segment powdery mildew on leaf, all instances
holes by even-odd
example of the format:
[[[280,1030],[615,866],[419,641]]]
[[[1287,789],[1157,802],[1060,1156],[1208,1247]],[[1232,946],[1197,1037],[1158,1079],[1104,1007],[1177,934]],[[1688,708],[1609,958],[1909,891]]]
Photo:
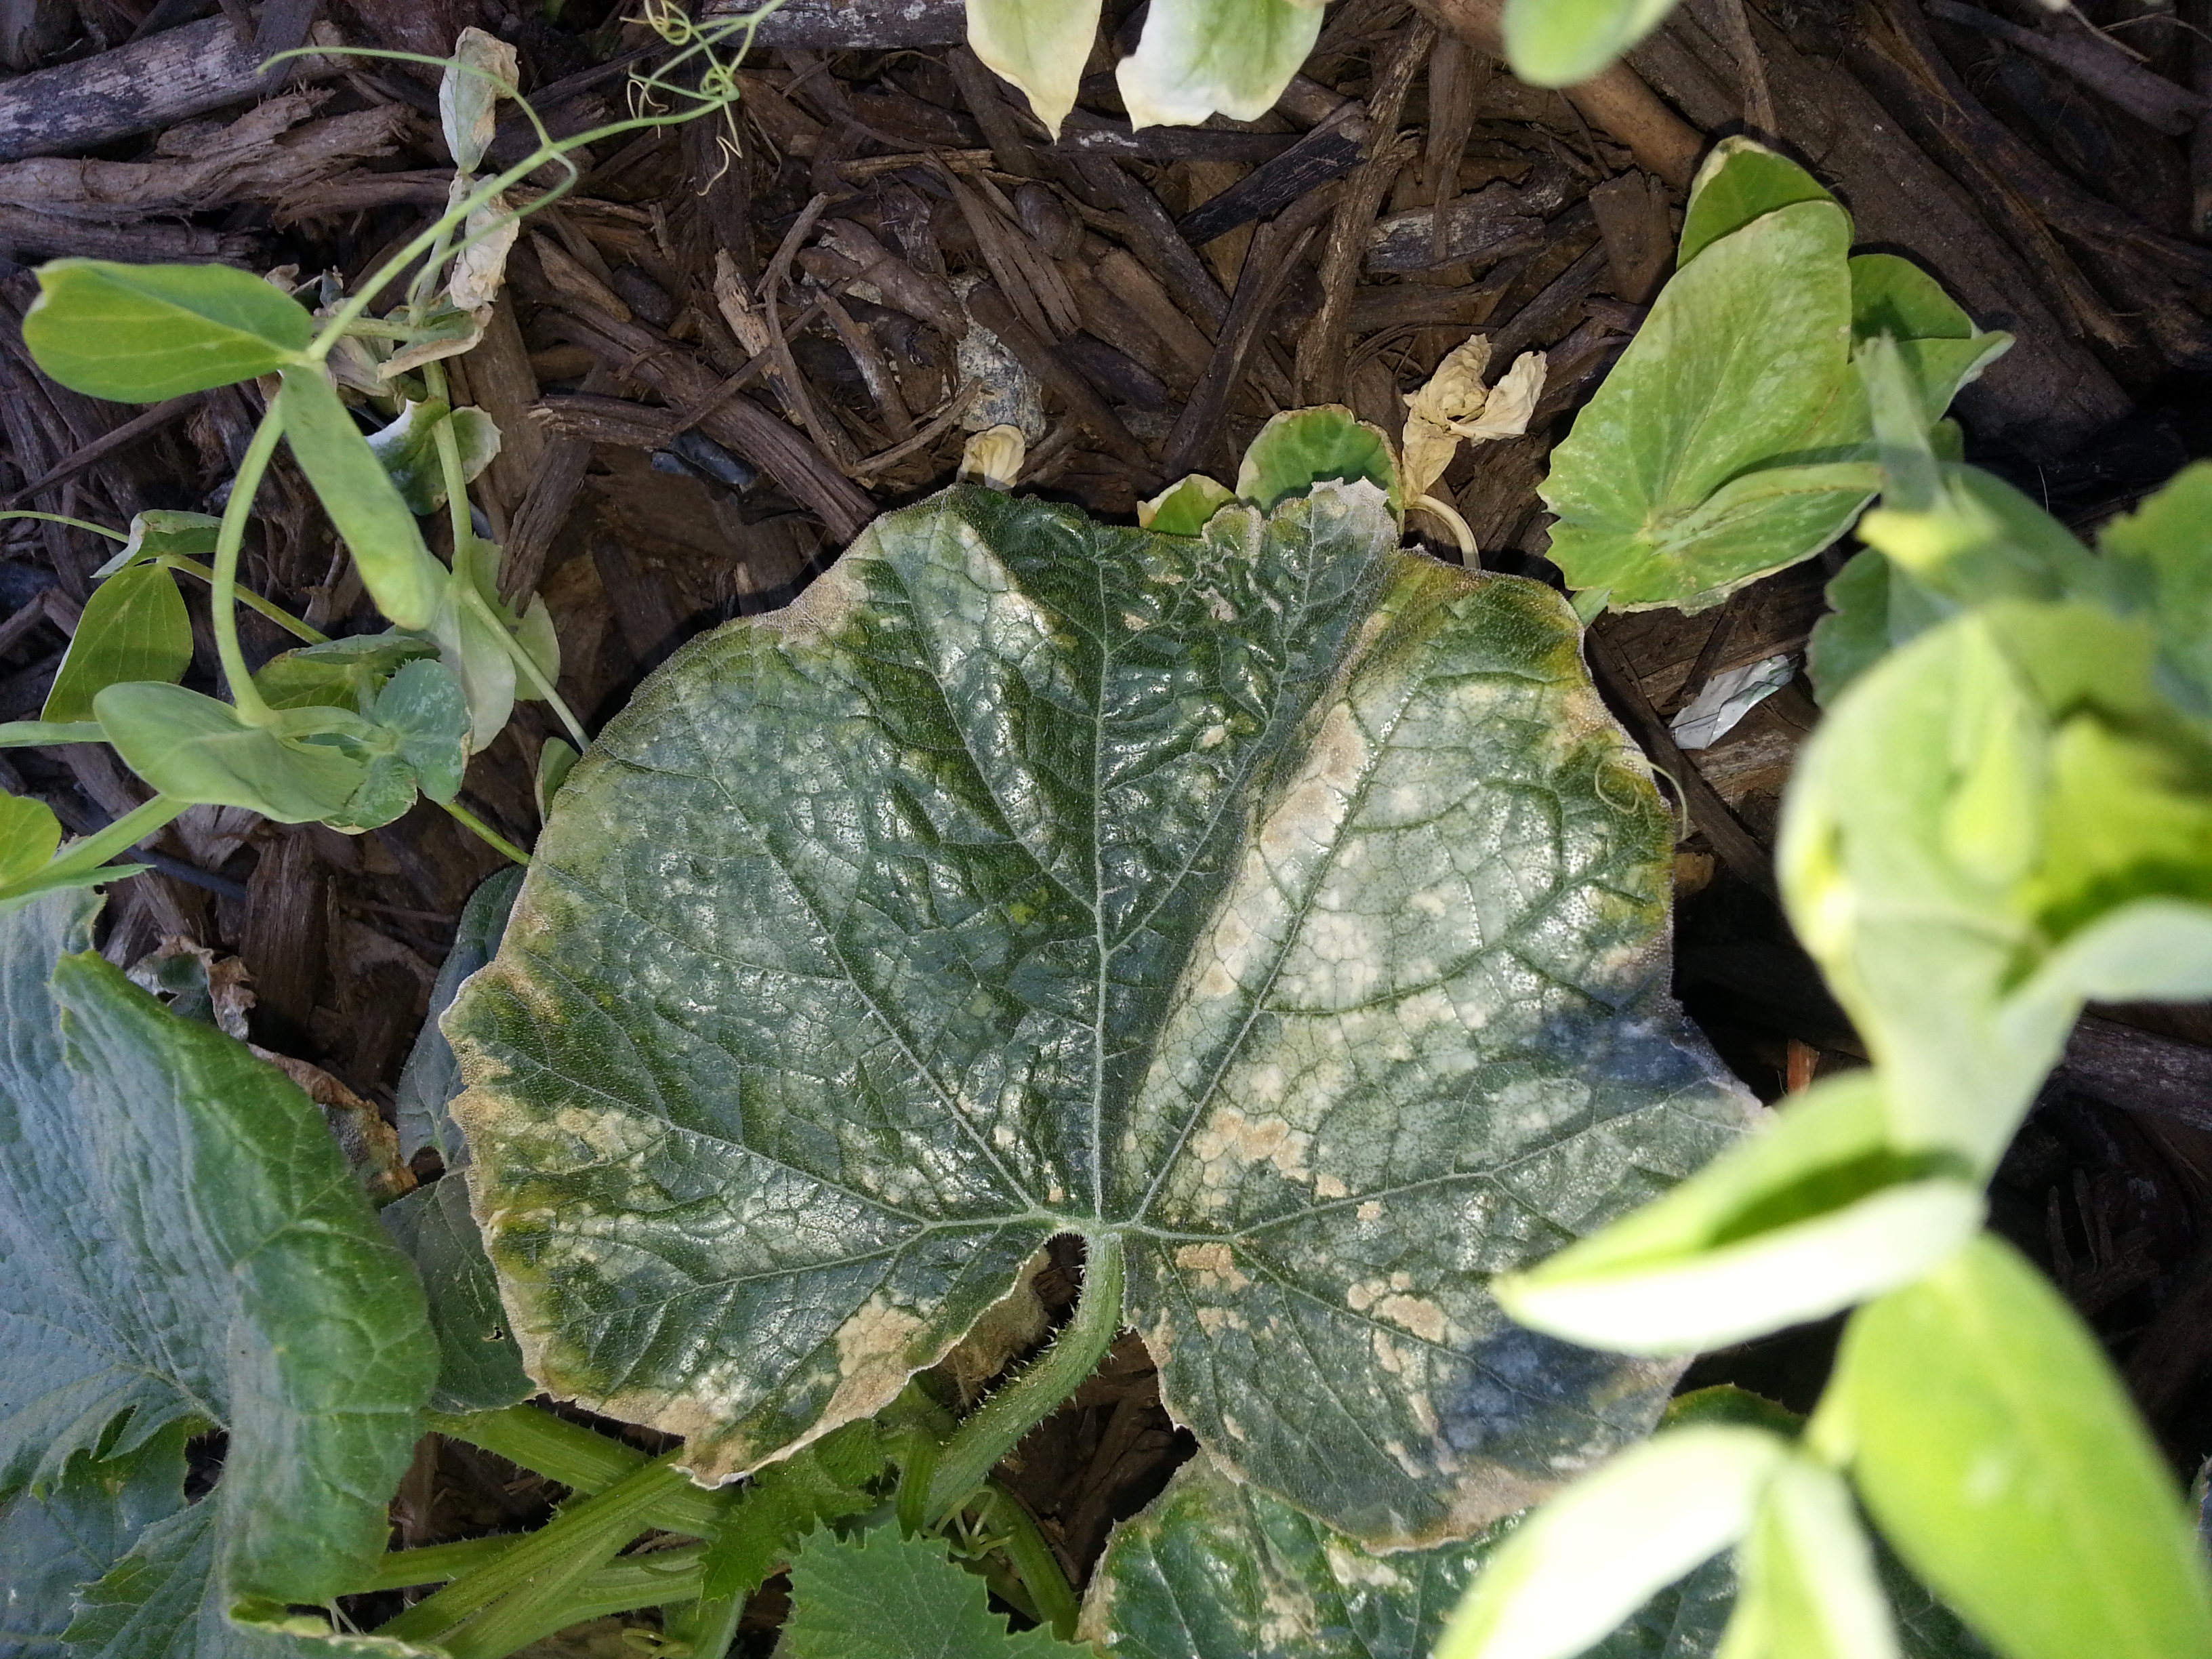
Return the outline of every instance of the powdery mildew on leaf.
[[[1571,613],[1546,589],[1401,554],[1380,490],[1328,483],[1267,514],[1231,506],[1192,538],[1099,526],[1066,508],[963,487],[878,521],[823,580],[805,618],[738,623],[691,644],[648,683],[564,787],[496,962],[471,983],[447,1021],[471,1088],[455,1105],[476,1155],[475,1198],[532,1374],[562,1395],[688,1436],[695,1474],[726,1480],[882,1404],[906,1375],[945,1353],[1055,1232],[1121,1233],[1129,1252],[1129,1318],[1161,1358],[1169,1407],[1244,1478],[1367,1542],[1395,1547],[1471,1533],[1649,1428],[1674,1368],[1574,1350],[1510,1327],[1486,1282],[1601,1225],[1704,1162],[1754,1109],[1689,1032],[1663,989],[1669,815],[1586,680]]]

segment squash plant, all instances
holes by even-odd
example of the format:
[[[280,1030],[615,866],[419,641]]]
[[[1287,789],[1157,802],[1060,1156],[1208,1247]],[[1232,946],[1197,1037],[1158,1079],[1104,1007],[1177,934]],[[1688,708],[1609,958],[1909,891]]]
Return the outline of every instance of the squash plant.
[[[657,673],[568,779],[530,866],[479,892],[401,1090],[404,1132],[451,1172],[376,1215],[302,1094],[235,1042],[130,984],[89,951],[98,885],[151,817],[65,849],[37,803],[1,802],[0,1536],[9,1638],[108,1656],[504,1655],[600,1613],[657,1609],[654,1648],[720,1659],[750,1592],[789,1565],[788,1654],[1424,1655],[1889,1655],[1973,1652],[1913,1568],[2006,1656],[2206,1652],[2203,1585],[2174,1503],[2094,1347],[2018,1261],[1973,1237],[1983,1180],[2082,996],[2204,989],[2203,475],[2088,550],[1950,455],[1949,396],[1998,349],[1909,264],[1850,253],[1849,219],[1790,164],[1740,143],[1717,153],[1692,202],[1680,270],[1546,485],[1577,599],[1401,551],[1402,488],[1389,439],[1334,410],[1279,416],[1228,486],[1185,480],[1133,530],[969,483],[878,521],[794,607],[697,639]],[[536,651],[526,619],[498,611],[463,505],[471,424],[437,404],[434,353],[468,331],[427,286],[380,319],[365,289],[324,319],[234,273],[49,266],[33,349],[70,384],[127,397],[274,374],[272,411],[221,523],[141,521],[102,592],[132,625],[94,629],[28,742],[106,738],[154,781],[185,750],[198,769],[175,793],[357,827],[447,786]],[[1583,672],[1577,609],[1701,603],[1832,543],[1880,492],[1818,653],[1837,704],[1793,801],[1784,866],[1794,911],[1879,1059],[1765,1127],[1665,994],[1670,814]],[[1109,1545],[1083,1597],[994,1466],[1086,1377],[1125,1325],[1142,1335],[1200,1453]],[[228,615],[253,468],[290,441],[395,629],[246,677]],[[568,1488],[538,1532],[385,1553],[383,1505],[423,1429],[467,1438]],[[1662,1406],[1690,1350],[1871,1297],[1811,1425],[1726,1390]],[[209,553],[234,702],[185,702],[161,619]],[[423,391],[373,445],[330,390],[351,340],[373,373],[415,351]],[[1051,1240],[1083,1249],[1081,1298],[1040,1351],[1030,1284]],[[416,253],[497,240],[514,174],[471,189]],[[682,1438],[661,1457],[523,1402],[541,1389]],[[448,141],[464,173],[490,103],[466,54],[447,84]],[[329,1617],[337,1598],[396,1588],[425,1592],[374,1632]],[[228,1436],[213,1493],[185,1501],[188,1438]],[[432,558],[414,521],[443,489],[458,556]],[[974,1404],[944,1382],[950,1361],[998,1386]],[[448,301],[484,272],[432,258]],[[1860,1529],[1848,1475],[1903,1560]]]

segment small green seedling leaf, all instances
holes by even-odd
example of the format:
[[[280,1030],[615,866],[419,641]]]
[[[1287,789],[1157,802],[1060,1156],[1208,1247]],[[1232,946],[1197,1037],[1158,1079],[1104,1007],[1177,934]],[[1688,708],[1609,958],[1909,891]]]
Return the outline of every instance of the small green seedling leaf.
[[[313,319],[304,308],[273,286],[246,272],[222,265],[138,265],[70,258],[39,268],[40,295],[23,319],[24,341],[45,374],[86,395],[125,402],[152,402],[257,377],[298,362],[313,332]]]
[[[1205,475],[1192,474],[1137,507],[1139,526],[1158,533],[1196,537],[1218,510],[1237,499],[1237,493]]]
[[[1675,0],[1508,0],[1504,20],[1505,49],[1516,76],[1539,87],[1564,87],[1586,81],[1605,70],[1650,32],[1672,9]]]
[[[787,1659],[934,1659],[956,1655],[963,1659],[1074,1659],[1084,1652],[1038,1629],[1010,1635],[1003,1617],[990,1611],[985,1581],[955,1564],[943,1539],[902,1537],[896,1528],[880,1528],[848,1541],[823,1530],[808,1535],[792,1562],[793,1612],[777,1649]]]
[[[387,1537],[386,1498],[409,1460],[435,1364],[414,1273],[383,1237],[315,1105],[282,1073],[214,1028],[173,1016],[89,949],[97,898],[51,894],[0,918],[0,972],[9,1015],[0,1083],[0,1491],[64,1476],[70,1455],[88,1448],[111,1458],[133,1450],[167,1425],[213,1418],[231,1437],[216,1494],[193,1508],[224,1605],[248,1595],[312,1604],[338,1593]]]
[[[246,807],[284,823],[321,819],[340,813],[365,776],[363,763],[328,744],[287,740],[270,730],[246,724],[228,703],[173,685],[134,683],[107,687],[94,701],[94,711],[108,739],[132,769],[162,793],[188,801]]]
[[[1678,267],[1686,264],[1715,243],[1768,214],[1803,202],[1835,202],[1832,194],[1799,165],[1748,137],[1732,136],[1722,138],[1705,161],[1693,184],[1678,251]]]
[[[1940,417],[1962,387],[1975,379],[2014,343],[2009,333],[1980,331],[1933,277],[1907,259],[1889,253],[1856,256],[1850,262],[1853,289],[1853,331],[1861,348],[1878,337],[1893,338],[1904,368],[1918,392],[1923,418],[1932,422]]]
[[[78,1592],[107,1573],[131,1549],[143,1530],[185,1506],[185,1443],[194,1424],[179,1419],[129,1449],[103,1456],[97,1447],[70,1454],[55,1479],[0,1498],[0,1634],[11,1656],[63,1653],[63,1634],[78,1613]]]
[[[271,659],[253,676],[256,688],[271,708],[286,709],[336,707],[365,714],[372,706],[377,690],[407,663],[436,655],[435,643],[419,635],[389,633],[351,636],[294,649]]]
[[[2148,619],[2158,640],[2158,685],[2177,705],[2199,721],[2212,722],[2212,463],[2197,462],[2185,470],[2131,514],[2114,520],[2101,532],[2100,544],[2113,599],[2125,610]]]
[[[1436,1659],[1573,1659],[1589,1650],[1657,1593],[1748,1532],[1773,1479],[1791,1456],[1789,1442],[1756,1430],[1703,1425],[1671,1431],[1621,1455],[1547,1503],[1502,1543],[1455,1612],[1436,1650]]]
[[[435,1411],[460,1413],[497,1409],[529,1398],[537,1389],[523,1370],[520,1352],[499,1299],[495,1276],[471,1213],[466,1170],[448,1170],[441,1178],[398,1198],[379,1212],[379,1220],[395,1243],[414,1263],[422,1279],[439,1356],[438,1379],[428,1404]]]
[[[422,793],[435,802],[449,802],[458,792],[467,757],[470,716],[460,685],[441,661],[420,659],[404,665],[378,694],[370,718],[399,738],[398,755],[413,774]]]
[[[1858,1521],[1848,1487],[1834,1471],[1803,1458],[1790,1458],[1778,1466],[1762,1498],[1757,1518],[1738,1551],[1739,1595],[1721,1650],[1724,1659],[1899,1659],[1901,1648],[1869,1542]]]
[[[1033,112],[1056,140],[1061,123],[1073,106],[1083,72],[1096,40],[1100,13],[1098,0],[970,0],[967,13],[968,46],[986,65],[1026,94]]]
[[[92,720],[94,698],[107,687],[127,682],[176,683],[191,661],[193,645],[190,617],[172,573],[159,564],[143,563],[118,571],[95,587],[88,600],[40,717],[46,722],[68,723]]]
[[[1379,428],[1358,420],[1349,409],[1336,404],[1281,412],[1270,419],[1248,448],[1239,470],[1236,495],[1265,511],[1288,499],[1305,495],[1318,482],[1366,480],[1382,490],[1395,514],[1403,511],[1398,471],[1389,439]]]
[[[1154,0],[1136,51],[1116,66],[1116,81],[1133,125],[1199,125],[1216,112],[1237,120],[1256,120],[1271,108],[1310,53],[1322,26],[1323,8],[1307,0]]]
[[[516,642],[550,686],[557,682],[561,670],[560,638],[543,596],[534,593],[514,630]],[[515,695],[519,701],[543,701],[543,696],[526,675],[518,672]]]
[[[351,553],[370,595],[384,615],[401,629],[427,629],[436,613],[449,574],[428,550],[413,514],[318,366],[286,369],[277,404],[287,438],[300,465]]]
[[[474,481],[498,454],[501,435],[487,413],[472,406],[452,410],[444,403],[409,401],[400,416],[367,440],[411,513],[421,517],[443,506],[448,492],[436,442],[439,426],[449,424],[458,445],[465,481]]]
[[[1575,588],[1607,588],[1617,610],[1665,605],[1692,610],[1715,604],[1739,586],[1819,551],[1850,526],[1875,487],[1869,476],[1803,471],[1863,459],[1869,434],[1864,392],[1850,362],[1850,220],[1832,201],[1810,199],[1766,212],[1710,246],[1668,283],[1644,326],[1558,448],[1542,495],[1559,517],[1550,552]],[[1770,497],[1759,474],[1771,468],[1790,474]]]
[[[0,793],[0,889],[33,876],[51,861],[60,843],[61,831],[58,818],[45,803],[33,798]]]
[[[2212,1652],[2212,1594],[2177,1486],[2098,1346],[2063,1300],[2010,1246],[1987,1236],[1923,1280],[1862,1309],[1846,1328],[1833,1377],[1812,1431],[1815,1439],[1848,1459],[1863,1500],[1906,1561],[2008,1659],[2159,1659]]]
[[[126,544],[93,574],[101,580],[131,565],[159,557],[203,558],[216,552],[222,520],[208,514],[173,510],[149,510],[133,516]]]
[[[1765,1127],[1663,1197],[1534,1268],[1498,1282],[1499,1299],[1521,1322],[1570,1341],[1640,1353],[1691,1353],[1830,1314],[1911,1279],[1961,1246],[1981,1224],[1984,1200],[1959,1160],[1893,1151],[1881,1083],[1872,1071],[1823,1079]]]

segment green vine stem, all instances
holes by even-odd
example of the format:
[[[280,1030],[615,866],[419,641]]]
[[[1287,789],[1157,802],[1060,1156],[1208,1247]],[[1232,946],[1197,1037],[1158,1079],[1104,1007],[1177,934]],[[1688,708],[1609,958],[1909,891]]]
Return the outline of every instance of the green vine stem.
[[[604,1490],[646,1466],[645,1455],[619,1442],[527,1404],[463,1417],[429,1413],[425,1425],[430,1430],[481,1448],[588,1496]],[[688,1486],[671,1492],[647,1518],[647,1524],[661,1529],[702,1536],[720,1523],[733,1501],[730,1494]]]
[[[252,500],[282,434],[281,417],[272,399],[241,459],[221,522],[211,580],[210,618],[224,674],[240,718],[253,726],[268,726],[271,712],[254,685],[240,646],[236,619],[238,562]]]
[[[128,536],[97,524],[69,516],[32,510],[12,510],[0,514],[0,521],[19,519],[33,520],[55,523],[94,533],[119,543],[128,543]]]
[[[328,643],[329,637],[250,589],[234,587],[234,599],[307,644]],[[216,572],[198,561],[176,555],[158,555],[154,562],[188,574],[213,585],[216,580]]]
[[[560,1599],[645,1529],[666,1498],[692,1486],[687,1476],[672,1467],[672,1454],[635,1470],[598,1494],[572,1503],[552,1522],[386,1623],[376,1633],[387,1638],[441,1644],[457,1658],[491,1659],[500,1627],[519,1614],[514,1608],[485,1613],[512,1591],[528,1589],[525,1602]],[[469,1626],[459,1640],[453,1635]]]
[[[516,864],[526,866],[532,860],[529,854],[500,835],[480,818],[463,807],[456,800],[439,803],[448,815],[491,848]]]
[[[1077,1311],[1043,1356],[963,1422],[944,1448],[930,1486],[927,1517],[933,1527],[969,1500],[994,1468],[1024,1436],[1078,1389],[1104,1358],[1121,1326],[1126,1273],[1123,1243],[1117,1232],[1103,1231],[1087,1236],[1085,1279]]]
[[[985,1486],[977,1507],[985,1526],[1000,1537],[1005,1553],[1033,1600],[1037,1619],[1063,1641],[1072,1640],[1080,1613],[1079,1602],[1056,1554],[1027,1509],[994,1480]]]
[[[45,884],[93,872],[161,830],[188,809],[191,803],[168,795],[158,794],[104,828],[72,843],[52,862],[37,872],[34,879]]]

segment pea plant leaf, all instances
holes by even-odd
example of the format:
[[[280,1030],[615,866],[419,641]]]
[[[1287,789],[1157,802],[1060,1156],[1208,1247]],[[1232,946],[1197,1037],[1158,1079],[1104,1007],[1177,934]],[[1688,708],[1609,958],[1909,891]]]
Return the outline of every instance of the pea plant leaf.
[[[1675,0],[1509,0],[1504,16],[1504,42],[1515,75],[1535,86],[1563,87],[1585,81],[1602,71],[1658,25],[1673,8]]]
[[[1255,120],[1271,108],[1311,52],[1322,22],[1322,6],[1310,0],[1154,0],[1135,52],[1122,59],[1116,70],[1117,82],[1133,125],[1197,125],[1216,112],[1240,120]]]
[[[97,1448],[77,1450],[64,1462],[58,1475],[0,1498],[0,1652],[15,1659],[59,1651],[64,1633],[76,1613],[78,1592],[106,1574],[131,1547],[144,1528],[183,1508],[188,1419],[168,1425],[128,1452],[102,1457]]]
[[[91,396],[125,402],[150,402],[254,378],[299,362],[313,333],[313,319],[306,309],[273,286],[246,272],[223,264],[129,264],[67,258],[39,267],[40,295],[24,317],[24,341],[42,370],[61,384]]]
[[[208,1570],[222,1596],[311,1603],[331,1596],[386,1538],[385,1500],[411,1453],[417,1412],[433,1380],[430,1340],[412,1271],[385,1239],[315,1106],[287,1079],[219,1030],[173,1016],[88,949],[97,898],[53,894],[0,917],[0,1138],[9,1148],[0,1180],[0,1490],[66,1477],[71,1454],[93,1448],[109,1459],[134,1452],[170,1423],[212,1420],[231,1435],[217,1492],[189,1512],[205,1534]]]
[[[280,822],[295,823],[336,817],[368,776],[364,763],[331,745],[289,740],[270,728],[247,724],[231,705],[179,686],[143,682],[109,686],[94,699],[94,712],[107,738],[133,770],[157,789],[185,800],[246,807]]]
[[[1666,999],[1663,960],[1669,821],[1644,764],[1593,695],[1571,611],[1545,588],[1404,555],[1381,490],[1331,481],[1272,510],[1223,507],[1195,538],[1100,526],[1068,509],[963,486],[878,522],[793,608],[695,641],[614,721],[562,789],[500,951],[445,1017],[471,1087],[453,1105],[472,1148],[476,1205],[532,1376],[556,1392],[687,1435],[686,1468],[718,1482],[885,1403],[1007,1291],[1036,1249],[1061,1231],[1124,1243],[1133,1324],[1162,1362],[1168,1407],[1244,1477],[1358,1538],[1398,1546],[1467,1534],[1649,1429],[1674,1365],[1591,1353],[1510,1326],[1487,1284],[1630,1209],[1732,1143],[1752,1109]]]
[[[191,621],[172,573],[156,563],[137,563],[103,580],[88,598],[39,718],[50,722],[76,722],[93,720],[93,698],[109,685],[136,681],[173,683],[181,678],[192,657]]]
[[[52,860],[62,839],[59,823],[50,807],[36,798],[0,793],[0,886],[8,885],[34,874]]]
[[[1056,140],[1061,122],[1074,105],[1084,67],[1091,54],[1099,27],[1100,7],[1094,0],[970,0],[967,13],[969,46],[987,66],[1024,92],[1035,114]]]
[[[1988,1234],[1933,1273],[1863,1308],[1846,1328],[1834,1379],[1812,1431],[1847,1457],[1868,1507],[1910,1565],[2011,1659],[2062,1659],[2091,1651],[2123,1659],[2212,1650],[2212,1596],[2191,1525],[2163,1458],[2143,1431],[2107,1360],[2056,1291],[2008,1246]]]
[[[895,1528],[883,1528],[847,1541],[823,1530],[809,1534],[791,1563],[793,1612],[777,1649],[791,1659],[933,1659],[957,1654],[963,1659],[1076,1659],[1083,1651],[1037,1630],[1011,1635],[1003,1617],[990,1611],[985,1582],[953,1562],[943,1539],[902,1537]]]
[[[1826,474],[1826,466],[1863,459],[1869,434],[1863,391],[1851,366],[1850,220],[1832,201],[1808,199],[1765,214],[1713,243],[1680,269],[1661,293],[1647,323],[1554,453],[1542,495],[1559,518],[1550,554],[1576,588],[1610,591],[1614,608],[1704,608],[1747,581],[1816,552],[1843,533],[1880,486],[1875,470]],[[1759,498],[1768,469],[1793,473],[1793,488]],[[1735,502],[1722,534],[1707,541],[1723,491]]]
[[[381,613],[403,629],[428,628],[448,580],[447,570],[428,551],[413,512],[366,437],[357,428],[318,364],[286,370],[278,401],[286,438],[325,509],[351,553],[365,585]]]
[[[126,544],[94,574],[101,580],[130,566],[158,557],[199,558],[213,553],[216,547],[221,520],[212,515],[184,511],[154,509],[136,514],[131,520]]]

